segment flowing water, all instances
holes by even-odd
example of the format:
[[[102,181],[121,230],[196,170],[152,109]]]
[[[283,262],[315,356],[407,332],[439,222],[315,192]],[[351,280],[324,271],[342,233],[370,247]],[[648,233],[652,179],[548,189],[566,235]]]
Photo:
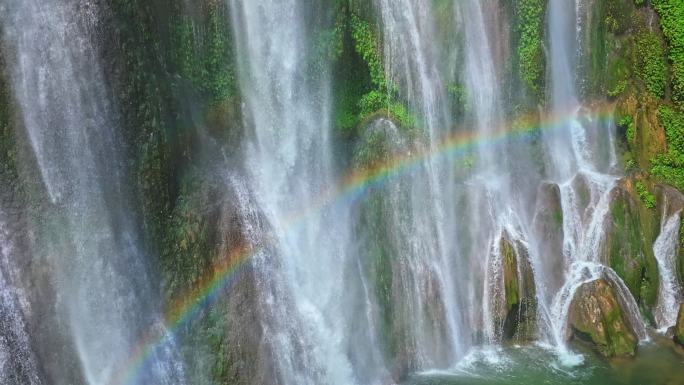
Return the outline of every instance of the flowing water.
[[[663,212],[661,221],[660,232],[653,246],[653,250],[657,261],[660,281],[660,285],[658,291],[658,297],[654,313],[656,325],[661,331],[667,331],[667,329],[675,325],[677,320],[678,306],[682,299],[682,288],[677,277],[677,257],[679,250],[679,240],[681,216],[681,211],[676,212],[669,216],[667,214],[667,199],[663,205]]]
[[[586,359],[583,365],[571,368],[557,365],[549,361],[548,355],[553,353],[546,349],[535,347],[504,348],[505,359],[494,362],[484,360],[476,354],[465,358],[451,373],[435,372],[421,373],[406,381],[406,385],[504,385],[537,384],[600,385],[678,384],[684,374],[684,368],[681,355],[669,349],[664,349],[659,344],[650,344],[641,347],[639,355],[634,359],[628,359],[608,363],[594,353],[579,346],[573,348],[584,355]]]
[[[138,341],[152,333],[165,334],[150,282],[138,226],[125,182],[126,170],[117,129],[115,107],[110,100],[98,59],[96,43],[93,39],[101,11],[97,3],[60,0],[9,0],[0,5],[4,40],[14,59],[10,68],[11,78],[21,116],[53,210],[59,218],[46,231],[59,235],[37,240],[36,250],[41,248],[51,269],[57,297],[79,356],[84,378],[89,385],[109,384],[117,376],[132,376],[130,382],[143,384],[183,384],[183,368],[173,357],[172,341],[151,353],[152,358],[136,373],[120,373],[128,370],[129,355]]]
[[[568,309],[576,291],[582,283],[601,278],[609,280],[616,291],[621,302],[640,339],[645,339],[646,335],[638,307],[621,279],[608,267],[602,266],[601,249],[604,239],[604,224],[608,217],[611,201],[611,192],[616,185],[618,177],[611,174],[614,149],[610,148],[609,164],[602,163],[601,145],[589,143],[588,138],[596,138],[596,132],[605,127],[585,115],[585,109],[579,101],[578,74],[576,70],[581,62],[583,0],[566,1],[550,0],[548,16],[550,55],[551,116],[571,116],[570,120],[565,120],[552,130],[543,134],[549,160],[549,178],[559,184],[563,225],[563,265],[565,269],[565,283],[557,293],[547,293],[545,300],[553,299],[548,303],[550,331],[549,342],[558,347],[561,360],[568,364],[581,362],[581,358],[569,353],[565,342]],[[612,128],[602,132],[612,146]]]
[[[43,384],[39,373],[34,354],[30,345],[30,341],[24,318],[24,312],[29,310],[28,305],[23,293],[18,287],[19,278],[15,263],[15,253],[9,238],[9,232],[0,211],[0,383],[10,385],[38,385]]]
[[[387,209],[400,213],[400,220],[388,223],[395,235],[390,242],[395,255],[411,267],[398,277],[397,285],[400,289],[403,314],[395,314],[395,318],[403,320],[411,330],[403,342],[408,353],[409,366],[415,368],[448,365],[469,346],[463,334],[462,319],[466,315],[459,312],[460,305],[453,273],[457,243],[455,233],[454,176],[453,164],[447,160],[426,157],[410,175],[401,198],[388,200]],[[439,69],[438,47],[434,44],[433,17],[431,7],[425,2],[379,0],[374,3],[379,12],[384,44],[383,49],[386,66],[386,77],[397,86],[406,99],[409,106],[419,118],[419,124],[423,130],[415,146],[429,150],[435,148],[449,132],[451,122],[446,108],[445,87]]]
[[[265,308],[265,328],[272,331],[268,342],[279,360],[280,373],[285,383],[309,384],[332,383],[352,383],[354,379],[349,357],[344,354],[347,349],[344,303],[341,299],[344,292],[343,272],[347,263],[348,210],[340,206],[308,216],[305,223],[293,225],[292,218],[304,211],[335,183],[330,138],[330,81],[324,72],[307,81],[307,49],[312,46],[312,27],[307,21],[311,16],[303,1],[295,0],[276,1],[272,0],[241,1],[235,0],[230,2],[240,60],[239,71],[245,102],[245,123],[248,129],[245,164],[248,180],[259,207],[266,217],[276,244],[274,255],[259,261],[258,269],[270,282],[271,289],[262,293],[262,304]]]

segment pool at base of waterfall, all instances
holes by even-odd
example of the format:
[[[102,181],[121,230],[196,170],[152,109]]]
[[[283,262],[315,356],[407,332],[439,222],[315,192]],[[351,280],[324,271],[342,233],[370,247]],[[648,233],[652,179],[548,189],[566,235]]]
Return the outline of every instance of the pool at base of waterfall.
[[[573,350],[583,356],[583,363],[572,367],[563,367],[555,351],[537,346],[513,347],[498,347],[471,352],[457,367],[451,370],[431,371],[414,374],[403,385],[576,385],[684,385],[684,349],[660,337],[655,337],[652,341],[640,344],[636,357],[607,360],[598,356],[580,344],[572,346]]]

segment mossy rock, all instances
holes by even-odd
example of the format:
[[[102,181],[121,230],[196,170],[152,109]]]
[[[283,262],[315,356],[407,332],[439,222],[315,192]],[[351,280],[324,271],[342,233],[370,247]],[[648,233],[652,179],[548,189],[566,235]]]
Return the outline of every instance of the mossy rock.
[[[529,259],[529,255],[526,245],[519,240],[514,239],[505,231],[499,241],[499,247],[502,259],[505,301],[505,307],[500,310],[502,321],[502,335],[504,339],[520,341],[532,339],[536,330],[536,319],[537,303],[533,271]]]
[[[667,147],[665,131],[658,117],[659,100],[648,93],[639,91],[636,87],[632,87],[617,103],[617,113],[618,121],[625,121],[629,124],[619,125],[620,135],[626,144],[638,166],[644,170],[650,170],[652,166],[651,161],[656,155],[664,152]]]
[[[677,321],[675,328],[674,337],[675,342],[676,342],[684,347],[684,303],[680,305]]]
[[[605,357],[626,356],[631,356],[635,354],[638,340],[623,312],[614,290],[606,280],[600,279],[584,284],[578,289],[570,306],[569,322],[573,332],[573,336],[593,344],[596,350]]]
[[[657,264],[652,248],[654,239],[654,211],[643,208],[643,204],[636,197],[632,181],[624,178],[611,192],[611,200],[609,216],[604,224],[605,240],[601,260],[612,268],[623,280],[645,315],[650,316],[652,308],[656,302],[659,283]]]

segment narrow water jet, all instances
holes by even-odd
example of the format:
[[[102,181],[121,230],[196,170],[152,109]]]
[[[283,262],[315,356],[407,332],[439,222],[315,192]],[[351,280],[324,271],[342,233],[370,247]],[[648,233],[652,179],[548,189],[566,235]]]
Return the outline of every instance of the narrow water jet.
[[[681,211],[678,211],[668,216],[667,213],[668,206],[666,197],[665,199],[660,227],[660,232],[653,245],[653,249],[658,265],[659,279],[660,285],[658,289],[658,297],[654,311],[654,317],[657,328],[662,332],[666,332],[668,328],[672,327],[676,324],[678,313],[678,306],[682,300],[682,287],[677,276],[677,258],[679,250],[680,234]]]

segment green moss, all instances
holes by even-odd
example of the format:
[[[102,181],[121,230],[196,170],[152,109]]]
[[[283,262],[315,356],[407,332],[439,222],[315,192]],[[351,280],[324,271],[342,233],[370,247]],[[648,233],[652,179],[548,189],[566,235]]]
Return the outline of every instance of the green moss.
[[[653,32],[647,31],[638,32],[634,39],[633,62],[633,69],[645,85],[646,89],[653,95],[658,98],[664,98],[668,80],[668,76],[667,65],[665,59],[664,44],[659,36]]]
[[[354,47],[356,51],[363,59],[369,68],[371,80],[376,89],[381,90],[385,89],[388,85],[386,80],[380,52],[380,47],[375,36],[375,32],[369,23],[361,18],[356,14],[352,14],[350,18],[351,33],[354,43]]]
[[[203,276],[205,271],[210,267],[212,255],[212,233],[207,222],[206,207],[210,207],[210,202],[205,201],[201,193],[205,187],[198,178],[189,175],[184,178],[179,191],[180,195],[171,214],[171,219],[166,229],[162,253],[162,270],[164,274],[164,287],[166,291],[165,298],[175,298],[182,293],[184,288],[191,287]]]
[[[516,252],[515,250],[508,240],[504,239],[500,240],[501,255],[503,260],[504,276],[504,284],[507,308],[508,312],[509,312],[516,306],[520,304],[520,299],[518,273],[518,264]]]
[[[633,144],[635,139],[635,126],[632,117],[628,115],[624,115],[618,120],[617,125],[625,131],[625,136],[629,144]]]
[[[651,193],[643,182],[637,181],[635,184],[635,188],[638,195],[640,199],[644,204],[646,208],[651,209],[655,208],[656,204],[656,200],[655,196]]]
[[[625,52],[621,50],[612,55],[608,62],[606,81],[606,87],[608,95],[612,98],[614,98],[625,92],[629,84],[630,72],[630,68],[628,62],[625,58]]]
[[[623,280],[646,316],[650,316],[650,311],[656,300],[659,279],[657,265],[652,249],[652,237],[649,231],[652,218],[647,216],[653,212],[640,212],[635,206],[631,197],[626,190],[621,189],[620,194],[615,196],[610,208],[612,223],[606,235],[607,239],[609,264]]]
[[[575,335],[594,344],[597,350],[605,357],[626,356],[635,354],[637,340],[632,331],[630,330],[614,291],[610,285],[604,279],[583,284],[579,289],[571,306],[571,322]]]
[[[667,141],[667,152],[657,156],[651,161],[653,165],[651,173],[679,189],[684,191],[684,113],[676,109],[669,106],[663,105],[658,110],[659,119],[665,130]]]
[[[525,85],[537,95],[541,95],[544,85],[545,63],[545,59],[542,42],[546,5],[546,0],[521,0],[513,3],[516,20],[516,26],[519,39],[517,49],[517,53],[519,64],[519,74]]]
[[[357,134],[356,129],[371,117],[383,115],[393,120],[402,128],[409,129],[416,125],[417,119],[409,110],[407,105],[399,99],[398,87],[386,79],[377,32],[370,22],[362,18],[359,14],[343,4],[338,10],[334,30],[328,33],[321,45],[327,47],[318,50],[329,52],[328,56],[334,63],[335,68],[334,91],[334,124],[343,136],[351,137]]]
[[[553,214],[553,218],[554,224],[555,224],[557,229],[560,230],[562,229],[563,219],[563,214],[562,210],[554,210]]]
[[[235,66],[232,43],[232,34],[228,24],[227,8],[219,2],[208,1],[205,6],[204,20],[200,21],[206,25],[200,24],[190,16],[179,13],[174,17],[171,32],[171,58],[177,74],[186,84],[190,84],[196,93],[206,96],[211,101],[218,102],[228,99],[237,92],[237,83],[235,77]]]

